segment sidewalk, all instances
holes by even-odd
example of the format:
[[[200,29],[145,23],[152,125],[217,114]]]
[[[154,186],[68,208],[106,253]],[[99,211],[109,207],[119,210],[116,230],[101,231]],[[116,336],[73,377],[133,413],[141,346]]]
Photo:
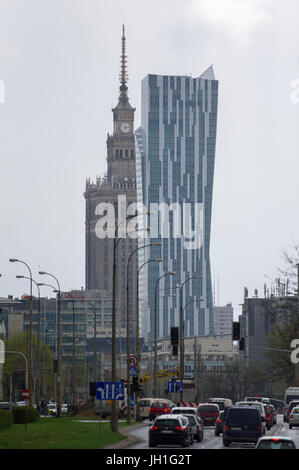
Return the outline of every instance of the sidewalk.
[[[131,431],[139,428],[144,426],[144,424],[142,423],[138,423],[136,424],[127,426],[120,429],[119,428],[119,433],[128,436],[124,439],[118,442],[108,446],[102,447],[102,449],[122,449],[127,447],[138,442],[142,441],[143,440],[137,437],[133,436],[132,436],[128,433]]]

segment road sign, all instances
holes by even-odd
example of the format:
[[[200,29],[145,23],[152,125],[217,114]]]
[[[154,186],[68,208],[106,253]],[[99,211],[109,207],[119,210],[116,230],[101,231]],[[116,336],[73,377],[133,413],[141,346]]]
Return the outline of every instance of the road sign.
[[[22,395],[23,399],[27,400],[28,398],[29,400],[29,389],[25,389],[22,391]]]
[[[125,396],[125,387],[124,382],[97,382],[96,387],[96,399],[99,400],[124,400]]]
[[[178,380],[173,380],[168,382],[168,393],[181,393],[183,390],[183,382]]]
[[[132,354],[129,357],[129,366],[135,367],[136,365],[137,367],[138,361],[138,360],[136,356]]]
[[[129,369],[129,375],[132,376],[137,376],[137,367],[135,367],[131,366]]]

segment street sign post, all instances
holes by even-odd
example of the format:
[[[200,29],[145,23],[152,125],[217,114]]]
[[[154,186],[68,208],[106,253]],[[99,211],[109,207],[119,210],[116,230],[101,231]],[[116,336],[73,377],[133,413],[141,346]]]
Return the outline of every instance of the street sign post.
[[[137,367],[138,361],[137,357],[133,354],[132,353],[129,357],[129,366],[131,367],[135,367],[136,365]]]
[[[168,393],[181,393],[183,390],[183,382],[179,380],[173,380],[168,382]]]
[[[130,376],[137,376],[137,366],[130,366],[129,371]]]
[[[124,400],[125,396],[125,389],[124,382],[112,382],[109,381],[105,382],[97,382],[96,387],[96,399],[99,400]]]
[[[24,400],[28,400],[29,398],[29,389],[24,389],[22,392],[22,396]]]

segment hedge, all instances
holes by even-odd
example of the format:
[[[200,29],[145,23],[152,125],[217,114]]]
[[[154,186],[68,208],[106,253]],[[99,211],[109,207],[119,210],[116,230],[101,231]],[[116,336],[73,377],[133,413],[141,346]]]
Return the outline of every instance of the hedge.
[[[13,407],[12,410],[13,422],[16,424],[26,424],[32,422],[33,422],[39,419],[39,414],[37,410],[33,407],[19,406],[21,407]]]
[[[9,410],[0,410],[0,430],[10,427],[13,423],[13,416],[11,411]]]

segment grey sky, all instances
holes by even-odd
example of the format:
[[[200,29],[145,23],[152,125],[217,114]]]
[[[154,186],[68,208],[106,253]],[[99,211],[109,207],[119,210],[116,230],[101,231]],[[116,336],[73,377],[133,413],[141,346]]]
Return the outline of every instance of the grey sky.
[[[218,278],[220,305],[232,300],[237,313],[243,297],[243,287],[248,286],[250,296],[256,287],[262,296],[265,273],[274,278],[277,274],[276,267],[282,264],[281,250],[298,238],[298,173],[298,128],[299,104],[292,97],[291,83],[299,77],[299,4],[297,0],[168,0],[147,2],[139,0],[105,2],[100,0],[0,0],[0,80],[4,80],[6,91],[5,103],[0,105],[0,187],[1,205],[0,296],[28,294],[29,284],[15,278],[16,273],[27,275],[25,267],[7,262],[10,257],[22,259],[32,266],[34,278],[39,281],[38,269],[49,271],[60,279],[62,290],[85,286],[85,209],[83,196],[86,176],[92,179],[106,171],[106,133],[112,133],[112,107],[117,104],[122,24],[126,24],[130,102],[136,109],[135,127],[140,126],[141,80],[147,73],[199,75],[212,64],[219,83],[219,107],[211,239],[211,256],[212,274],[216,281],[216,304],[218,300]],[[50,295],[50,289],[44,289],[43,294]]]

